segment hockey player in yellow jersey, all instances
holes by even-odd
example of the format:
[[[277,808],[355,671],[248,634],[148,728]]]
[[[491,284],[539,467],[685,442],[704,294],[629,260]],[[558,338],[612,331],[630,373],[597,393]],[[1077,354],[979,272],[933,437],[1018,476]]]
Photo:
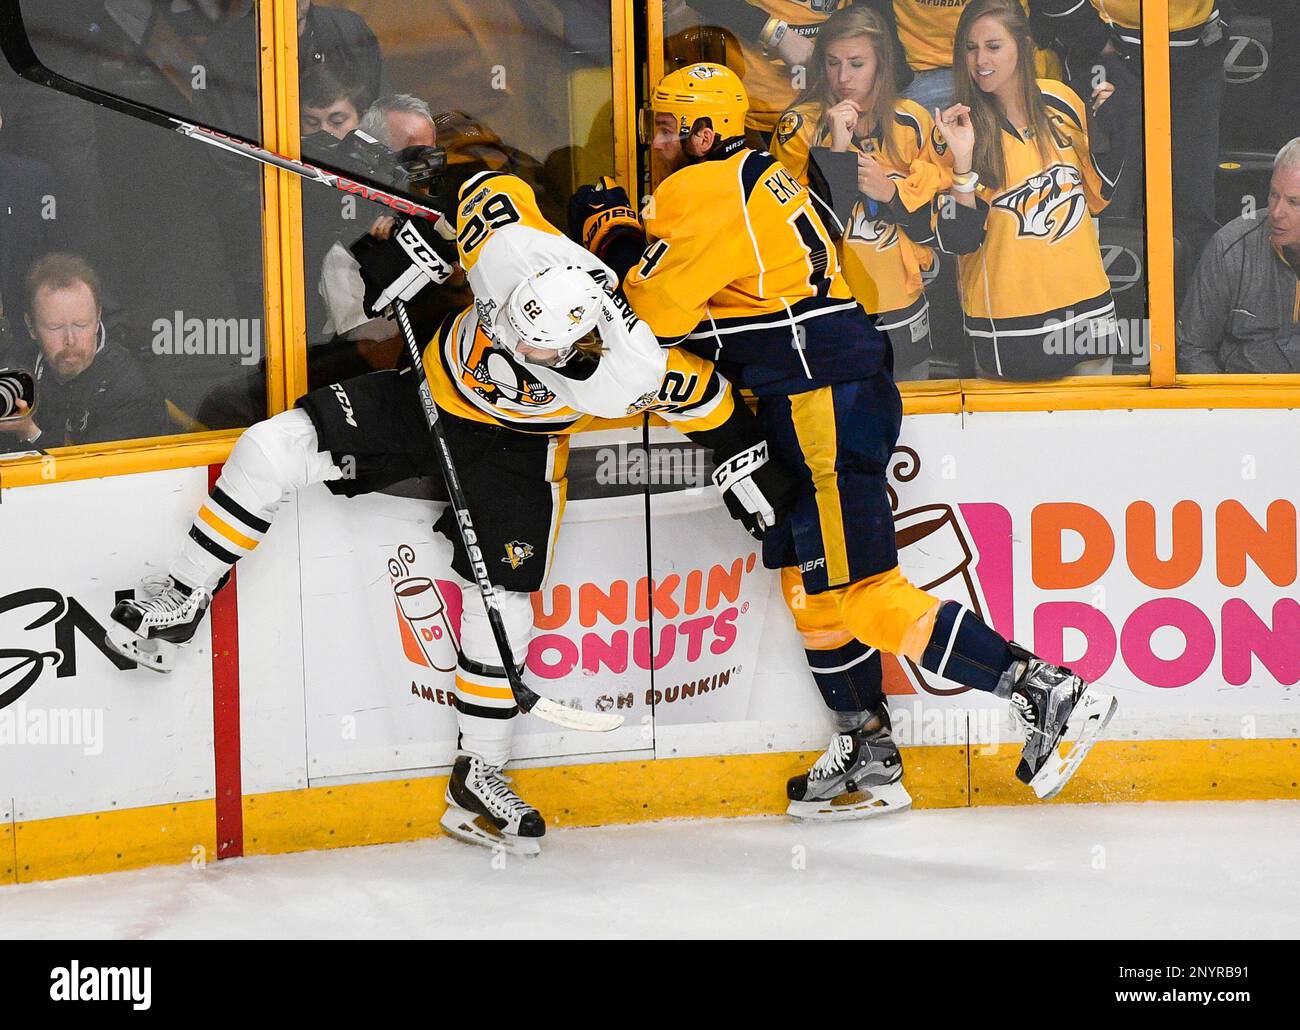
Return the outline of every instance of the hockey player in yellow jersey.
[[[570,206],[570,231],[620,273],[629,304],[664,343],[707,355],[757,396],[759,417],[775,458],[796,474],[801,485],[788,514],[763,534],[764,565],[779,572],[816,683],[835,719],[837,732],[812,769],[787,784],[792,816],[833,818],[869,815],[910,805],[881,687],[879,650],[905,655],[932,673],[1012,700],[1011,710],[1027,731],[1017,776],[1043,797],[1054,795],[1076,769],[1115,708],[1114,699],[1000,637],[970,610],[927,594],[908,582],[899,569],[885,473],[901,424],[901,401],[892,379],[890,344],[851,297],[828,233],[806,189],[771,155],[744,146],[745,92],[738,78],[725,67],[705,63],[674,72],[657,84],[642,119],[643,135],[674,170],[646,202],[643,226],[638,226],[623,191],[587,187],[577,192]],[[1057,753],[1067,722],[1081,729],[1079,740],[1065,760]]]
[[[1088,108],[1070,88],[1054,80],[1035,79],[1029,23],[1015,0],[971,0],[958,26],[957,47],[963,62],[956,71],[960,103],[942,114],[937,130],[946,161],[953,163],[952,203],[941,204],[935,226],[941,248],[961,255],[959,274],[966,333],[982,374],[1010,379],[1045,379],[1064,375],[1108,373],[1115,355],[1127,352],[1128,343],[1120,334],[1093,217],[1104,209],[1123,170],[1122,149],[1099,158],[1090,148]],[[1115,112],[1112,86],[1098,87],[1092,100],[1099,119],[1110,122]]]
[[[716,451],[725,474],[715,477],[731,511],[753,528],[775,522],[788,478],[771,462],[753,417],[707,360],[683,350],[666,352],[615,291],[614,272],[543,219],[531,188],[514,176],[488,171],[470,179],[461,190],[455,244],[441,239],[425,222],[406,220],[387,239],[366,235],[352,247],[366,285],[366,312],[377,316],[396,298],[417,305],[426,290],[450,280],[457,262],[465,271],[475,302],[436,325],[412,318],[418,338],[429,339],[422,360],[473,520],[479,552],[486,563],[512,653],[522,664],[534,629],[530,593],[544,586],[565,505],[568,437],[596,419],[648,413]],[[257,424],[243,433],[164,579],[150,597],[121,602],[111,614],[110,644],[147,667],[165,672],[175,646],[191,640],[213,595],[238,560],[252,552],[269,529],[283,494],[316,482],[346,497],[372,492],[413,476],[432,475],[438,468],[411,367],[356,377],[309,393],[293,409]],[[435,527],[453,542],[452,570],[462,579],[464,603],[454,692],[460,741],[449,778],[442,826],[460,840],[521,853],[537,853],[546,827],[542,815],[518,796],[501,770],[510,758],[516,705],[463,540],[449,505]]]
[[[862,3],[833,14],[819,31],[809,69],[809,84],[796,105],[784,113],[773,140],[772,152],[805,187],[812,173],[819,178],[833,205],[821,213],[841,234],[838,249],[845,280],[878,329],[889,334],[894,350],[896,380],[927,379],[931,347],[929,313],[922,277],[933,265],[931,207],[935,196],[950,186],[951,172],[932,149],[932,117],[914,102],[899,98],[895,92],[894,54],[882,16]]]

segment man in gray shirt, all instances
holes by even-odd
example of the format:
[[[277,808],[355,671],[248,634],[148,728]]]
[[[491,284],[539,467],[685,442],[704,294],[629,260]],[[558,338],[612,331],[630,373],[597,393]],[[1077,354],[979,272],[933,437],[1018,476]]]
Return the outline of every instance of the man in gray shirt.
[[[1217,232],[1201,259],[1192,284],[1180,310],[1177,327],[1177,364],[1179,373],[1300,373],[1300,137],[1287,143],[1277,154],[1271,179],[1267,219],[1258,214],[1238,218]]]

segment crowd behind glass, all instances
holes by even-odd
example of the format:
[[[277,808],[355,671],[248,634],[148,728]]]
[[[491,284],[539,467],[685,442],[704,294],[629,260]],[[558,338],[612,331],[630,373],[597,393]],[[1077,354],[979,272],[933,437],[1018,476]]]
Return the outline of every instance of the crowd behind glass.
[[[1147,371],[1140,0],[670,0],[664,6],[664,70],[707,59],[741,73],[752,102],[747,134],[826,200],[826,217],[839,223],[841,260],[856,297],[890,334],[900,381],[979,376],[1027,381]],[[37,375],[37,408],[31,420],[0,423],[0,453],[247,425],[266,414],[259,167],[28,83],[0,68],[0,367],[25,367]],[[613,166],[610,8],[593,0],[434,0],[416,5],[366,0],[331,6],[297,0],[303,153],[442,195],[483,167],[521,174],[557,226],[574,187]],[[1300,373],[1300,40],[1280,1],[1169,0],[1179,372]],[[54,70],[230,132],[258,136],[256,13],[250,0],[71,1],[24,6],[36,50]],[[392,365],[400,349],[394,325],[362,312],[360,279],[346,245],[366,230],[389,231],[386,209],[310,184],[303,191],[309,386]]]

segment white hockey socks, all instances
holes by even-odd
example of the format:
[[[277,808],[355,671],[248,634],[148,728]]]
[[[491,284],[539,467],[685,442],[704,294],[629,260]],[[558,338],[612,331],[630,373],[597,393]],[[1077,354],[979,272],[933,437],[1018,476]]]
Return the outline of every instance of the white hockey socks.
[[[236,443],[211,494],[198,511],[181,550],[169,571],[173,579],[187,586],[213,590],[235,562],[253,551],[265,536],[284,493],[310,484],[339,478],[343,475],[328,453],[320,452],[315,428],[306,412],[296,408],[251,426]]]
[[[462,583],[464,604],[455,687],[461,750],[478,755],[489,765],[501,767],[509,760],[515,719],[518,711],[478,588],[475,584]],[[533,632],[533,612],[530,596],[525,593],[498,591],[500,608],[516,663],[522,668]]]

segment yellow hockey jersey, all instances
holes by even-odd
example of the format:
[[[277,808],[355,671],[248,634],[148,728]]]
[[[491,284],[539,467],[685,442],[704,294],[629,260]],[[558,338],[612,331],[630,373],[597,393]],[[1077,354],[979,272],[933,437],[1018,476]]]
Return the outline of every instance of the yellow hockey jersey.
[[[1219,16],[1217,0],[1167,0],[1169,13],[1169,28],[1172,47],[1192,46],[1197,43],[1207,24]],[[1126,44],[1141,45],[1141,0],[1091,0],[1099,15]]]
[[[844,236],[837,245],[846,282],[857,299],[882,331],[902,328],[924,316],[922,272],[933,266],[934,254],[926,244],[933,240],[930,215],[933,198],[951,185],[951,169],[937,156],[932,145],[933,119],[914,101],[903,99],[897,103],[892,124],[886,127],[902,162],[891,162],[882,145],[882,127],[866,138],[854,140],[854,149],[879,160],[898,189],[898,199],[891,205],[871,205],[860,196],[853,206]],[[824,104],[809,104],[787,111],[779,122],[771,150],[803,185],[807,185],[811,148],[829,146],[832,133],[823,119]]]
[[[881,367],[887,342],[857,305],[840,271],[834,245],[804,186],[770,153],[752,151],[735,141],[715,157],[680,169],[662,182],[642,212],[649,243],[639,263],[625,276],[624,289],[630,305],[664,343],[686,342],[692,349],[739,368],[741,384],[759,393],[796,393],[828,383],[868,377]]]
[[[969,0],[892,0],[898,34],[910,67],[918,71],[951,67],[953,63],[955,36],[959,20]],[[1059,76],[1061,67],[1055,52],[1040,49],[1036,55],[1036,70],[1043,76]],[[1024,0],[1020,4],[1028,11]]]
[[[1118,176],[1106,177],[1090,152],[1084,103],[1067,86],[1051,79],[1037,82],[1056,131],[1066,142],[1044,163],[1034,140],[1023,138],[1007,123],[1001,131],[1008,183],[996,188],[981,184],[975,211],[944,198],[936,205],[935,232],[941,249],[959,254],[959,277],[966,332],[971,337],[992,342],[1000,364],[1013,365],[1014,352],[1042,354],[1048,337],[1057,339],[1077,325],[1098,324],[1113,319],[1114,307],[1092,216],[1106,207]]]
[[[668,420],[695,424],[730,411],[730,386],[717,377],[710,363],[688,354],[666,355],[651,331],[614,291],[616,276],[603,263],[550,225],[540,213],[533,190],[516,176],[488,171],[469,180],[463,187],[457,212],[458,252],[475,298],[474,305],[446,318],[422,357],[436,403],[442,409],[465,419],[499,424],[525,432],[568,434],[588,427],[596,418],[615,419],[652,410]],[[557,368],[517,358],[508,340],[499,339],[509,326],[499,315],[514,287],[527,276],[555,264],[582,267],[607,288],[597,326],[605,351],[592,361],[576,356]]]

